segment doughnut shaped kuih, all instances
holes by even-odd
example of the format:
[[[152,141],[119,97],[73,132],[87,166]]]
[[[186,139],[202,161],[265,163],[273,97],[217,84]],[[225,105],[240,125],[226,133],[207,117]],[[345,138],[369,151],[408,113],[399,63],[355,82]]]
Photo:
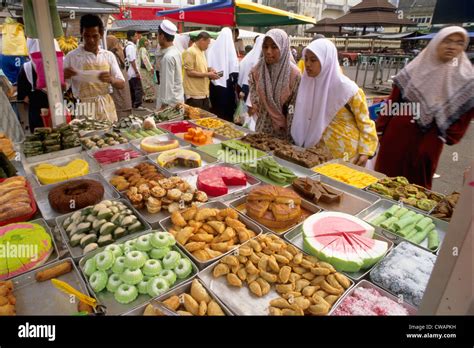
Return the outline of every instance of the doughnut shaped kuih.
[[[56,187],[51,190],[48,195],[48,199],[51,206],[54,210],[60,213],[67,213],[78,210],[97,203],[101,201],[104,195],[104,186],[99,182],[94,180],[85,179],[81,180],[76,180],[67,182]]]

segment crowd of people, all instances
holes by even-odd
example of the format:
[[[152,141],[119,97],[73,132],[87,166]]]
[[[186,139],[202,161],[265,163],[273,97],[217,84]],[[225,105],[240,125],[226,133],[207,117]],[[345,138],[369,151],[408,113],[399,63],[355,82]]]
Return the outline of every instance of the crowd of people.
[[[255,38],[253,48],[245,47],[236,30],[223,28],[212,46],[210,34],[204,31],[191,40],[178,34],[176,25],[164,19],[157,32],[159,46],[153,62],[149,54],[150,41],[144,37],[139,40],[136,32],[128,31],[125,46],[113,35],[106,36],[107,50],[99,47],[105,31],[100,17],[89,14],[82,17],[80,30],[83,44],[65,56],[64,63],[64,76],[76,99],[95,104],[96,118],[114,121],[127,115],[134,109],[142,109],[142,102],[155,102],[157,110],[180,102],[211,111],[219,117],[232,122],[237,105],[241,100],[245,102],[249,115],[255,119],[257,132],[263,132],[306,148],[325,145],[335,158],[342,158],[363,167],[373,158],[375,162],[375,169],[390,176],[406,176],[410,182],[429,188],[444,144],[451,145],[459,142],[465,133],[474,114],[474,69],[464,52],[470,40],[464,28],[453,26],[442,29],[421,53],[396,76],[389,100],[396,103],[417,103],[422,106],[420,115],[381,115],[375,123],[370,117],[364,91],[344,73],[339,65],[337,49],[331,40],[321,37],[315,38],[302,52],[300,60],[286,32],[280,29],[273,29]],[[35,76],[26,66],[21,73],[22,93],[19,86],[19,98],[29,98],[31,108],[44,107],[47,100],[34,89]],[[33,127],[38,126],[37,112],[29,116]]]

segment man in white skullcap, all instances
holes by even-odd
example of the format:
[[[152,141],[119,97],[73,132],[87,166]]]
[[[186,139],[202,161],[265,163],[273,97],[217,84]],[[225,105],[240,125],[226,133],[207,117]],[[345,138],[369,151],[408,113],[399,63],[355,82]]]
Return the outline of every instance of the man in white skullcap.
[[[161,48],[157,58],[157,65],[159,68],[159,72],[157,102],[157,110],[171,105],[172,106],[184,102],[184,96],[182,70],[182,63],[181,54],[177,48],[173,45],[174,38],[177,32],[177,28],[170,20],[163,20],[158,29],[158,42]]]

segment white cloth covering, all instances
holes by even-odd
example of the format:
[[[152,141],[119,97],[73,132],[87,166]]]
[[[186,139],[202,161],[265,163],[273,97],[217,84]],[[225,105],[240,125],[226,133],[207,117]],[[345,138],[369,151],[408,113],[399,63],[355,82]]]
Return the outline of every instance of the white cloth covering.
[[[218,72],[222,71],[223,75],[220,79],[211,81],[215,86],[227,87],[227,81],[229,78],[230,74],[239,72],[239,64],[234,45],[232,31],[228,28],[223,28],[218,37],[211,47],[208,50],[207,58],[209,67],[214,68]]]
[[[249,77],[251,69],[257,64],[260,58],[262,50],[262,44],[264,39],[264,35],[260,35],[257,39],[254,46],[250,52],[244,57],[240,63],[238,82],[239,86],[248,85]]]

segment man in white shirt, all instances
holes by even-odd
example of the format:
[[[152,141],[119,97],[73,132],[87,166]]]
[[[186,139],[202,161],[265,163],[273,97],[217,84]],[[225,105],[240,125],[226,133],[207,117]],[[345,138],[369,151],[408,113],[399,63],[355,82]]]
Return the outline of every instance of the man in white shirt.
[[[161,49],[157,57],[157,62],[159,67],[160,77],[158,88],[157,104],[156,107],[158,109],[184,102],[184,95],[182,71],[182,63],[181,54],[173,43],[177,30],[176,26],[170,20],[164,20],[160,25],[158,31],[158,42]]]
[[[141,106],[142,104],[143,94],[143,90],[139,68],[137,65],[137,48],[136,44],[138,40],[138,36],[135,30],[129,30],[127,33],[127,42],[125,48],[125,60],[128,67],[128,77],[130,88],[132,100],[132,104],[133,108],[141,110],[145,109]]]
[[[82,44],[76,49],[68,53],[64,60],[64,76],[72,87],[72,91],[74,95],[80,102],[83,106],[82,110],[86,110],[90,111],[96,119],[114,122],[117,120],[117,116],[114,102],[110,94],[112,86],[117,89],[121,89],[125,87],[125,80],[113,53],[100,48],[99,45],[104,33],[104,28],[102,20],[96,15],[88,14],[81,17],[80,24],[80,29],[84,44]]]

